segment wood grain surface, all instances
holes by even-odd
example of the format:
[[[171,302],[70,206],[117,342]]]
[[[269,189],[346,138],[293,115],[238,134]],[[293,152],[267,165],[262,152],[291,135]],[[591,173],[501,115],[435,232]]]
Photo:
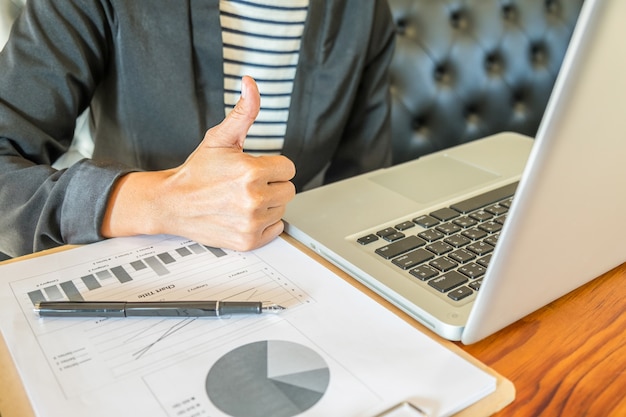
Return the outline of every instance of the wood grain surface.
[[[469,346],[458,345],[465,351],[513,382],[516,388],[516,400],[500,412],[497,416],[626,416],[626,263],[600,277],[488,338]]]

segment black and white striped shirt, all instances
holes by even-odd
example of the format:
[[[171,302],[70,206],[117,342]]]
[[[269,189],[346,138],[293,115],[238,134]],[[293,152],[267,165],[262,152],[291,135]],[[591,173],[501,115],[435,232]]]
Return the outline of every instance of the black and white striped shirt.
[[[220,20],[222,29],[224,64],[224,101],[226,115],[230,112],[238,100],[241,92],[241,77],[247,74],[257,81],[261,95],[261,108],[258,118],[248,133],[244,146],[245,151],[257,154],[276,154],[282,151],[289,112],[289,107],[298,60],[301,41],[308,10],[309,0],[220,0]]]

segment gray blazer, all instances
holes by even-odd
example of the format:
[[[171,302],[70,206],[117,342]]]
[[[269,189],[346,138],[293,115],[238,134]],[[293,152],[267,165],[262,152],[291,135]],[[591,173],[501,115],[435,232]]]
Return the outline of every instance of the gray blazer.
[[[118,177],[132,170],[158,170],[180,165],[199,143],[207,129],[224,119],[221,33],[217,0],[170,1],[166,0],[41,0],[29,2],[16,22],[10,39],[0,56],[0,251],[16,256],[66,243],[87,243],[102,239],[100,228],[110,189]],[[394,47],[393,26],[386,0],[311,0],[293,91],[283,153],[296,163],[297,173],[294,182],[299,189],[327,166],[326,181],[333,181],[390,164],[389,83],[387,71]],[[81,161],[59,172],[49,166],[68,149],[77,116],[89,105],[95,147],[92,159]]]

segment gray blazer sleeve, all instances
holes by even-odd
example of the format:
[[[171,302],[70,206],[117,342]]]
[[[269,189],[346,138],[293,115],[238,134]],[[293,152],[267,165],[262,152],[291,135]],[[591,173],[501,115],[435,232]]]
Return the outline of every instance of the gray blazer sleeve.
[[[86,243],[101,239],[100,228],[111,186],[128,168],[112,164],[84,160],[65,170],[57,171],[50,165],[67,150],[73,136],[76,118],[86,107],[106,64],[108,41],[111,35],[104,22],[111,18],[106,8],[97,2],[91,2],[83,11],[73,6],[73,2],[34,1],[27,3],[24,12],[14,24],[11,38],[0,54],[0,251],[13,257],[67,243],[72,244]],[[67,20],[73,22],[72,29],[66,24]]]

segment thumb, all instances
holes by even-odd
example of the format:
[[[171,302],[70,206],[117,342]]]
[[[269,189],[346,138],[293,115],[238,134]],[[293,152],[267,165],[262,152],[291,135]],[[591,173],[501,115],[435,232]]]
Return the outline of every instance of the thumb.
[[[239,149],[243,149],[243,145],[248,131],[258,115],[260,108],[260,94],[256,82],[250,76],[243,76],[241,83],[241,95],[239,100],[234,108],[220,124],[208,130],[203,141],[205,146],[214,148],[225,147],[231,147]]]

